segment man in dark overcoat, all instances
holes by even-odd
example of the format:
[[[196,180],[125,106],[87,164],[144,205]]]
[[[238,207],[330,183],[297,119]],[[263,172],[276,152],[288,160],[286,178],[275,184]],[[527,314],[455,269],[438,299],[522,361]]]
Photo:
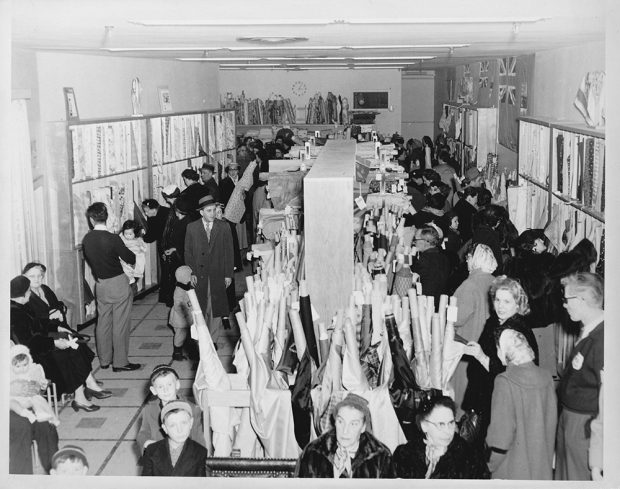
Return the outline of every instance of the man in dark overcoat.
[[[216,202],[212,195],[206,195],[199,200],[198,209],[201,215],[201,219],[188,224],[185,239],[185,263],[191,268],[193,273],[192,282],[196,289],[196,294],[209,329],[214,344],[216,344],[222,328],[222,317],[228,317],[229,311],[226,289],[231,285],[234,271],[234,253],[232,237],[229,225],[215,217]]]

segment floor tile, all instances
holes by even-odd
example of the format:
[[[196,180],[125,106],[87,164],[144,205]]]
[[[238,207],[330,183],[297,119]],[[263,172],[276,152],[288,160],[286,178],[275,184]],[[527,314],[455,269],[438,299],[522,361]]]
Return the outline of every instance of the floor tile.
[[[124,408],[104,407],[104,400],[95,403],[101,406],[101,409],[95,412],[89,413],[82,411],[74,412],[70,405],[65,407],[59,415],[61,423],[59,427],[59,431],[62,435],[62,439],[89,440],[105,439],[106,440],[118,440],[131,422],[138,409],[137,407],[129,408]]]
[[[198,363],[190,360],[186,360],[182,361],[177,361],[173,362],[171,366],[173,367],[179,376],[180,379],[185,380],[189,380],[193,381],[195,378],[196,370]]]
[[[170,308],[169,308],[164,304],[157,304],[153,306],[147,306],[151,308],[148,314],[148,319],[160,319],[167,320],[169,313]]]
[[[93,401],[102,406],[111,407],[131,407],[133,406],[137,408],[141,406],[144,400],[150,392],[148,378],[144,379],[101,379],[101,375],[96,375],[96,378],[104,380],[104,384],[103,388],[113,391],[113,396],[109,398],[101,400],[97,400],[93,399]]]
[[[167,357],[171,358],[173,347],[171,338],[160,337],[156,338],[142,337],[131,336],[129,344],[129,354],[133,361],[133,357],[138,356],[142,356],[147,357],[152,356],[163,357]]]
[[[129,358],[132,363],[141,363],[141,369],[133,371],[113,372],[112,366],[106,370],[100,369],[95,372],[97,378],[104,381],[108,379],[116,380],[131,379],[148,379],[154,367],[160,364],[168,364],[171,357],[172,347],[170,347],[170,354],[163,356],[139,356],[131,353],[137,353],[137,351],[130,349],[130,356]]]
[[[138,465],[139,456],[137,444],[132,441],[121,441],[115,448],[114,452],[106,462],[104,467],[100,471],[99,475],[108,476],[136,476],[140,475],[141,469]]]
[[[173,333],[171,329],[167,325],[167,321],[160,319],[144,319],[132,330],[132,337],[172,337]]]
[[[143,319],[148,313],[150,318],[150,312],[157,306],[146,304],[133,304],[131,312],[131,316],[130,314],[131,319]]]

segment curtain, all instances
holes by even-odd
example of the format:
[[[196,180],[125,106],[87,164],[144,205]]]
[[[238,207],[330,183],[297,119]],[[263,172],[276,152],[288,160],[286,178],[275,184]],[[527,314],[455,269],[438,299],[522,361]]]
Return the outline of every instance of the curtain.
[[[30,137],[27,113],[27,103],[25,99],[12,100],[10,117],[11,123],[10,141],[12,141],[9,160],[10,168],[11,210],[11,229],[12,233],[10,263],[10,276],[13,277],[21,273],[21,268],[30,261],[38,260],[39,240],[36,233],[34,191],[32,172]]]

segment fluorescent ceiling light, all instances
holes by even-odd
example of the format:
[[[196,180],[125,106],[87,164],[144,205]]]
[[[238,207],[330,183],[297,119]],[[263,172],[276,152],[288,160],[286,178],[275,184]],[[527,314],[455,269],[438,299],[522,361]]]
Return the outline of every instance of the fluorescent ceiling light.
[[[433,59],[437,56],[400,56],[392,57],[388,56],[384,57],[380,56],[372,56],[370,57],[353,57],[349,58],[345,57],[216,57],[175,58],[178,60],[183,61],[225,62],[228,61],[300,61],[324,61],[347,60],[375,60],[379,61],[384,60],[404,60],[420,60]]]
[[[130,20],[129,23],[150,27],[187,26],[259,26],[282,25],[338,25],[349,24],[356,25],[407,24],[482,24],[505,23],[533,23],[548,19],[547,17],[454,17],[450,18],[379,18],[357,19],[257,19],[224,19],[202,20],[179,20],[173,21],[167,20]]]
[[[223,50],[230,51],[261,51],[278,50],[282,51],[297,50],[306,50],[310,51],[350,49],[352,50],[373,49],[381,50],[386,49],[437,49],[446,48],[444,49],[467,47],[471,44],[436,44],[434,45],[358,45],[354,46],[334,45],[316,45],[294,46],[251,46],[243,47],[233,46],[227,47],[219,46],[203,47],[197,46],[191,47],[187,46],[151,47],[106,47],[100,49],[112,52],[133,51],[219,51]]]
[[[367,56],[365,57],[353,57],[350,59],[357,60],[389,60],[387,59],[396,60],[410,60],[408,59],[419,60],[433,59],[437,56],[388,56],[384,57],[376,56]]]

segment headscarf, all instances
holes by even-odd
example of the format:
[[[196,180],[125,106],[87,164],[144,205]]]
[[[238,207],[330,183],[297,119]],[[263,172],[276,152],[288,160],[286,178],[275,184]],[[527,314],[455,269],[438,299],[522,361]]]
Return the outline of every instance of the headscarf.
[[[477,244],[471,258],[468,264],[470,271],[476,270],[478,269],[486,273],[493,273],[497,268],[498,264],[491,249],[487,245],[481,244]]]

